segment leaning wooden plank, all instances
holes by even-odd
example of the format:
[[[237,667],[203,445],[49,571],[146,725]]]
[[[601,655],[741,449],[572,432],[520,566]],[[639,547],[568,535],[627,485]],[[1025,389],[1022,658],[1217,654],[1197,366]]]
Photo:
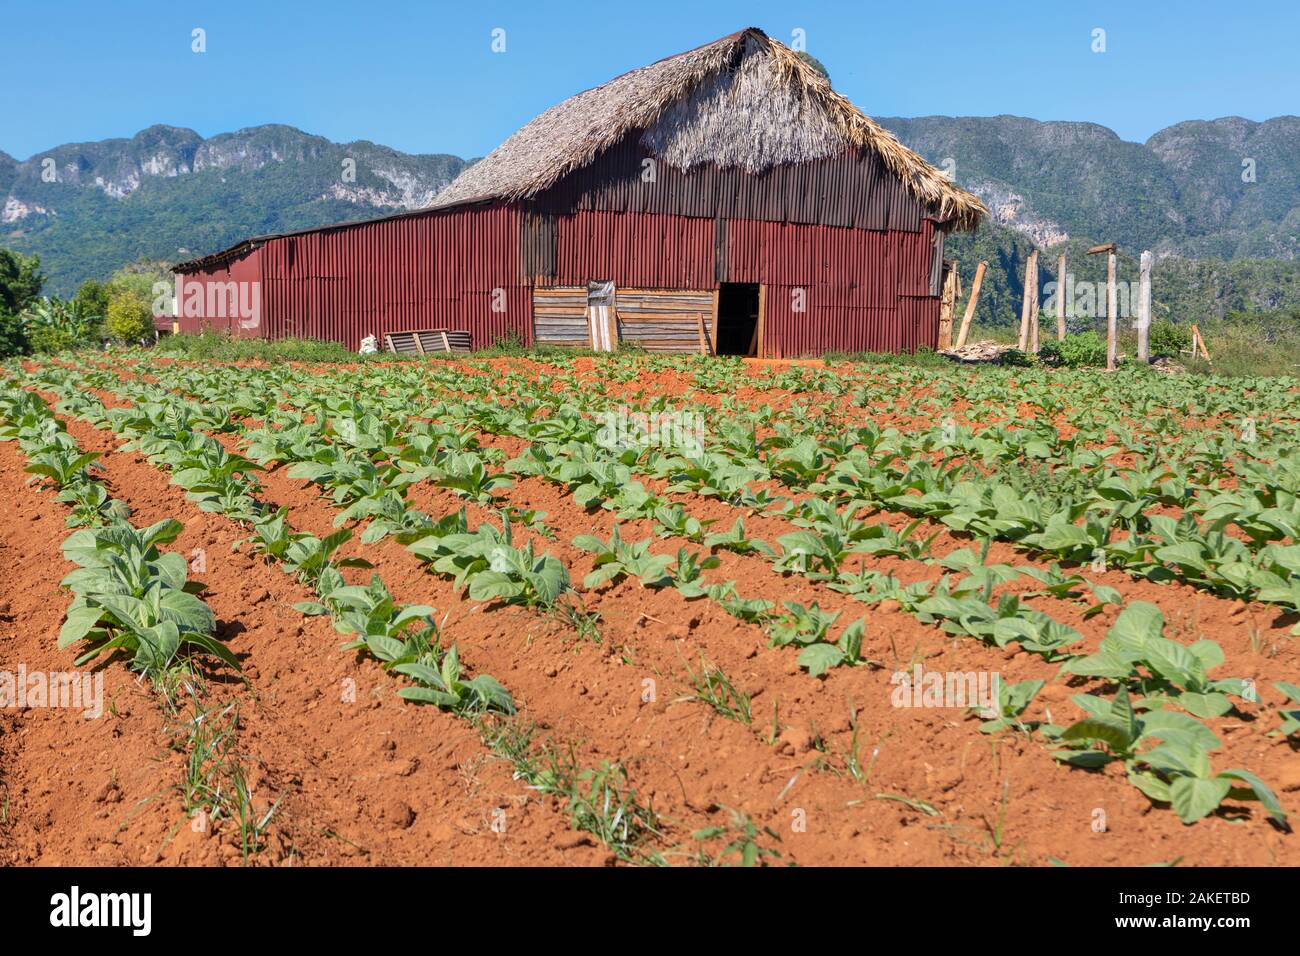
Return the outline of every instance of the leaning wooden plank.
[[[959,349],[965,345],[975,311],[987,265],[987,261],[981,261],[978,265],[973,283],[970,297],[968,301],[955,346]]]

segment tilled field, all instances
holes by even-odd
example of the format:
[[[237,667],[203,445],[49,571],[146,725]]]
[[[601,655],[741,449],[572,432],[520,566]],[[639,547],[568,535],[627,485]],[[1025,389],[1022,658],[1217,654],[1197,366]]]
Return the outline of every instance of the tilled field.
[[[331,366],[185,364],[139,353],[14,366],[0,389],[0,553],[8,570],[0,603],[0,672],[102,675],[102,714],[30,700],[0,710],[0,853],[8,863],[609,865],[614,864],[1283,864],[1300,862],[1288,821],[1300,807],[1300,582],[1300,463],[1295,382],[997,369],[762,366],[696,358],[508,359]]]

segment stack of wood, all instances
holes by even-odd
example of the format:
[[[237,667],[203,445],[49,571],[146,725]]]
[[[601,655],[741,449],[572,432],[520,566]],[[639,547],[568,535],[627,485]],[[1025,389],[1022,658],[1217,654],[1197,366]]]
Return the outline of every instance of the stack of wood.
[[[425,354],[439,352],[469,352],[471,348],[471,337],[468,331],[441,329],[396,332],[385,334],[384,338],[387,351],[396,353],[415,354]]]
[[[940,354],[957,361],[966,363],[989,362],[997,362],[1003,353],[1015,347],[1000,344],[990,341],[983,341],[941,351]]]

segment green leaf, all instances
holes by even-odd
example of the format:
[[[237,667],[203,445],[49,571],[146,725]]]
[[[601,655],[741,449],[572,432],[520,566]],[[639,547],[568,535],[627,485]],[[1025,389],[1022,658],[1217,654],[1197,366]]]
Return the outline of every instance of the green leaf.
[[[1175,698],[1178,704],[1194,716],[1204,718],[1220,716],[1229,712],[1232,708],[1231,702],[1227,695],[1220,693],[1207,693],[1183,692]]]
[[[238,672],[243,672],[236,656],[223,643],[207,635],[189,634],[186,637],[187,642],[201,647],[220,659]]]
[[[1232,786],[1227,779],[1184,776],[1176,776],[1170,785],[1170,803],[1184,824],[1190,824],[1213,812],[1228,794]]]
[[[1083,742],[1099,740],[1106,744],[1112,752],[1119,754],[1129,752],[1133,742],[1127,726],[1114,720],[1089,717],[1075,723],[1062,734],[1062,740]]]
[[[380,660],[386,662],[398,659],[406,654],[406,649],[403,642],[392,638],[380,635],[371,635],[366,638],[366,643],[372,654]]]
[[[1161,637],[1164,623],[1163,615],[1159,608],[1147,602],[1137,601],[1127,606],[1120,614],[1106,636],[1116,638],[1125,649],[1144,648],[1149,639]]]
[[[59,634],[57,643],[60,648],[65,648],[84,638],[87,634],[97,626],[103,614],[103,609],[99,607],[80,606],[70,609],[67,614],[67,618]]]
[[[447,692],[425,687],[403,687],[398,690],[398,696],[415,702],[432,704],[441,707],[455,707],[458,703],[458,698]]]
[[[1273,791],[1257,776],[1249,771],[1233,768],[1229,768],[1217,775],[1221,778],[1235,779],[1246,783],[1255,796],[1263,805],[1273,819],[1280,824],[1286,825],[1287,815]]]
[[[830,669],[844,662],[845,658],[845,652],[835,645],[824,643],[815,643],[804,648],[798,656],[797,661],[799,665],[807,669],[811,676],[820,676]]]

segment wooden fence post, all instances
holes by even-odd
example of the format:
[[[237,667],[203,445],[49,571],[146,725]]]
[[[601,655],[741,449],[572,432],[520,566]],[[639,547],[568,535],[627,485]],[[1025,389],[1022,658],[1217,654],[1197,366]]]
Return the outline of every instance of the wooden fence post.
[[[1058,259],[1057,291],[1056,312],[1057,340],[1062,341],[1066,336],[1065,315],[1065,305],[1067,292],[1066,273],[1066,255],[1062,252]]]
[[[1038,267],[1037,258],[1035,258],[1032,280],[1033,289],[1031,303],[1031,317],[1030,352],[1037,354],[1040,348],[1040,276]]]
[[[1108,254],[1107,267],[1107,314],[1108,318],[1107,331],[1108,338],[1107,357],[1107,370],[1115,370],[1117,361],[1117,335],[1118,309],[1116,280],[1117,260],[1116,250],[1112,248]]]
[[[1143,251],[1140,258],[1140,277],[1137,316],[1137,355],[1139,361],[1145,363],[1149,361],[1149,332],[1151,317],[1151,270],[1153,257],[1151,251]]]
[[[1036,297],[1032,284],[1037,272],[1037,264],[1038,252],[1035,248],[1030,254],[1026,262],[1025,275],[1023,286],[1021,321],[1018,342],[1018,350],[1023,352],[1028,350],[1030,329],[1031,311],[1031,305]]]
[[[1107,265],[1107,370],[1114,370],[1116,366],[1117,352],[1117,293],[1116,282],[1117,248],[1116,243],[1107,243],[1092,247],[1088,251],[1089,255],[1099,254],[1104,252],[1108,254]]]
[[[967,303],[964,315],[956,342],[955,347],[960,348],[966,344],[967,339],[975,311],[983,279],[987,266],[987,261],[979,261],[973,282],[970,297]]]

